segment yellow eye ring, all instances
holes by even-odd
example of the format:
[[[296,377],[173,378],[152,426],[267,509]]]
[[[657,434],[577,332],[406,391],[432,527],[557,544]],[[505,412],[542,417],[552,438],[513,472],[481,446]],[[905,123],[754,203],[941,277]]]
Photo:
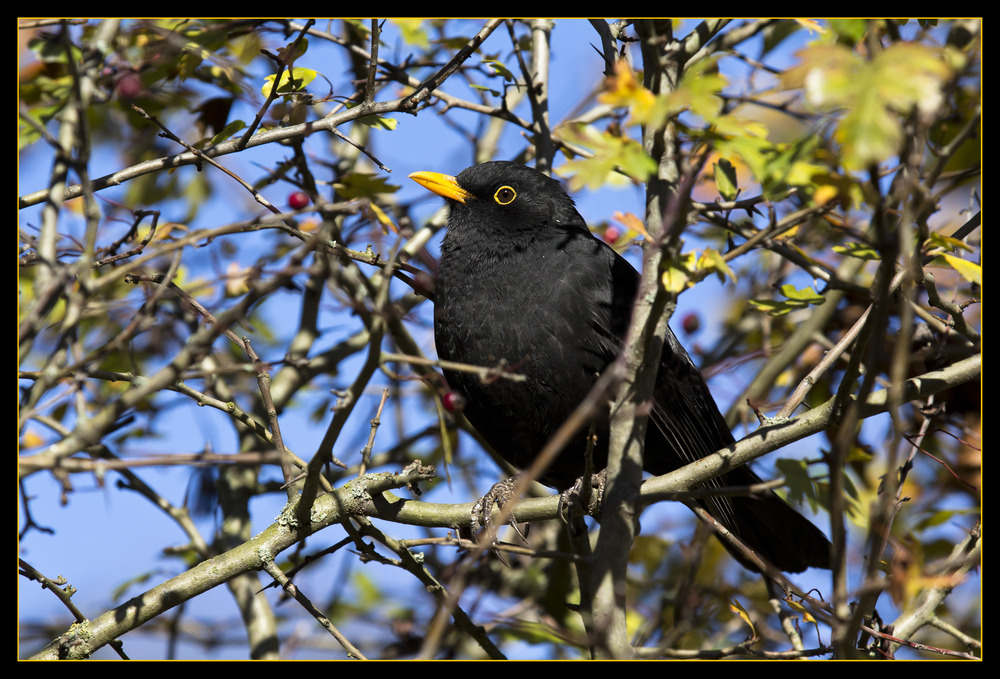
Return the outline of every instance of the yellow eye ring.
[[[507,205],[514,201],[516,197],[516,191],[511,187],[506,185],[499,188],[494,194],[494,198],[497,203],[501,205]]]

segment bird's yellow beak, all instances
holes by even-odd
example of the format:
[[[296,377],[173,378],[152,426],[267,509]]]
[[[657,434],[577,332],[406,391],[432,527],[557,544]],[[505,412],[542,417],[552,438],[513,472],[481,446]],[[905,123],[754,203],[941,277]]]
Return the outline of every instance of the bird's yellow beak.
[[[432,192],[443,197],[463,203],[474,196],[459,186],[455,177],[448,175],[432,172],[421,171],[410,174],[409,177],[422,186]]]

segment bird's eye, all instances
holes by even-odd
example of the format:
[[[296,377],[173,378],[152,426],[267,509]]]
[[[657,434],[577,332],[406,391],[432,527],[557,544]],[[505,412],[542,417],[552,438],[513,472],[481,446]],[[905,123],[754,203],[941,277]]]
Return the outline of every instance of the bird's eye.
[[[516,197],[516,193],[512,187],[506,185],[499,188],[494,195],[494,199],[501,205],[509,205]]]

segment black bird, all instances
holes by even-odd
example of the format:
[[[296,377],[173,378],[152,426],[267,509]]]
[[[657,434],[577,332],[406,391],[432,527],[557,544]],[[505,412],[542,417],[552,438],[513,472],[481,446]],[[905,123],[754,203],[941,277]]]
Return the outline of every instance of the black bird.
[[[524,470],[592,387],[600,374],[620,353],[640,281],[636,270],[606,243],[594,236],[557,180],[514,162],[496,161],[472,166],[455,177],[431,172],[416,172],[410,178],[447,200],[450,211],[434,291],[435,346],[440,359],[480,366],[495,366],[503,362],[527,379],[523,381],[499,379],[487,384],[473,373],[444,370],[449,387],[465,398],[464,414],[485,440],[511,465]],[[697,367],[672,332],[668,332],[657,379],[644,452],[644,469],[656,475],[664,474],[735,442]],[[713,497],[703,506],[746,544],[781,570],[795,573],[810,567],[829,568],[829,542],[815,526],[771,492],[761,496]],[[585,430],[563,450],[540,481],[559,490],[570,488],[585,471]],[[761,482],[748,467],[740,467],[717,479],[715,485],[742,486]],[[607,466],[607,415],[597,424],[594,469]]]

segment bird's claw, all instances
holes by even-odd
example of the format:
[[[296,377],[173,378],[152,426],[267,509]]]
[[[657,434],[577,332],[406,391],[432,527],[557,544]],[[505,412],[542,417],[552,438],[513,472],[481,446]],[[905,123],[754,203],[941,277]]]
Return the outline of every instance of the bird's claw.
[[[502,509],[515,498],[515,492],[519,482],[519,476],[514,476],[497,483],[481,498],[475,503],[471,512],[471,527],[474,535],[478,535],[483,530],[491,545],[499,544],[496,532],[498,525],[493,514],[494,507]],[[526,541],[526,537],[521,531],[511,517],[505,522],[512,527],[521,539]],[[500,551],[494,550],[499,558],[506,565],[510,565]]]
[[[606,470],[603,470],[588,477],[581,477],[569,488],[560,493],[560,515],[568,524],[568,513],[575,508],[580,509],[584,515],[599,516],[601,511],[606,483]]]

